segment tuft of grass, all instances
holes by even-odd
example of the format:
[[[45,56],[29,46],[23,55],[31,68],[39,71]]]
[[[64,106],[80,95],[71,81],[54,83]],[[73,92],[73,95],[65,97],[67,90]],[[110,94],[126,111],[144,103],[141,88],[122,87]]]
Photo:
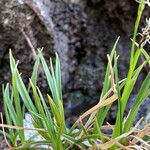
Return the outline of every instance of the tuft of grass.
[[[45,149],[51,148],[55,150],[74,149],[78,148],[81,149],[109,149],[113,150],[121,148],[122,149],[132,149],[130,148],[140,149],[144,147],[145,149],[150,147],[148,140],[149,138],[150,124],[145,125],[143,129],[138,128],[142,120],[138,121],[135,126],[133,124],[139,109],[142,103],[150,94],[150,73],[148,72],[137,93],[137,95],[132,107],[126,117],[124,112],[126,107],[127,102],[132,92],[138,77],[142,69],[148,64],[150,64],[150,56],[144,49],[142,44],[136,44],[136,37],[140,20],[144,6],[144,0],[142,0],[139,6],[133,37],[131,51],[129,71],[128,70],[127,78],[120,80],[118,72],[118,61],[119,57],[116,51],[119,40],[119,36],[117,39],[113,47],[110,55],[107,55],[108,60],[103,87],[98,103],[93,107],[81,115],[69,130],[66,126],[63,102],[61,78],[61,70],[59,57],[56,52],[55,64],[51,58],[48,65],[42,54],[42,49],[38,49],[38,54],[36,59],[31,77],[29,80],[29,84],[27,87],[22,79],[21,75],[18,69],[18,65],[19,61],[16,62],[10,49],[9,55],[12,78],[11,84],[3,85],[2,89],[6,122],[6,124],[3,123],[3,119],[1,116],[2,122],[0,126],[4,129],[0,131],[11,143],[7,145],[12,149]],[[49,92],[45,98],[37,84],[37,82],[39,66],[42,68],[49,88]],[[111,106],[116,100],[118,103],[118,111],[115,124],[111,126],[108,122],[105,126],[104,121]],[[30,113],[34,129],[29,129],[25,128],[23,123],[25,110]],[[33,135],[30,139],[25,139],[25,134],[26,130],[36,130],[37,134]],[[145,57],[145,61],[139,64],[138,61],[141,54]],[[43,139],[43,141],[34,141],[34,138],[39,134]],[[8,128],[7,132],[5,132],[4,128]],[[47,148],[43,148],[43,144],[47,146]],[[83,120],[87,117],[87,121]]]

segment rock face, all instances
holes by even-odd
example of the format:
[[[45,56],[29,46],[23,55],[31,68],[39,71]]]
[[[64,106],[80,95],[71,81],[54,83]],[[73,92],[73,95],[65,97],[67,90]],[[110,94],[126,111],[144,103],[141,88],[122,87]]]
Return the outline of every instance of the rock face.
[[[119,71],[120,78],[125,77],[129,62],[130,44],[130,38],[132,37],[132,33],[136,16],[137,5],[134,1],[114,0],[58,0],[0,0],[0,6],[1,10],[0,17],[0,78],[0,84],[10,80],[8,54],[9,48],[12,48],[15,58],[20,60],[19,68],[23,75],[25,82],[28,82],[28,77],[30,77],[35,56],[34,48],[45,47],[43,52],[48,61],[49,56],[54,56],[54,52],[58,51],[61,61],[64,98],[65,105],[67,109],[66,114],[78,114],[83,110],[88,109],[90,106],[95,104],[99,98],[104,76],[105,68],[107,61],[106,55],[110,52],[113,45],[119,35],[121,39],[118,45],[118,52],[120,56],[119,68],[120,72]],[[43,82],[40,86],[45,86]]]

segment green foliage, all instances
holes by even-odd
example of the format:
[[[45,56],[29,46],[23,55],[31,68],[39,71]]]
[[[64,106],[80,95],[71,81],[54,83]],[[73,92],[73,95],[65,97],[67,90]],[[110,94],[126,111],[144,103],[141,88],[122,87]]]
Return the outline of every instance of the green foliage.
[[[16,149],[45,149],[39,146],[45,145],[49,146],[56,150],[70,149],[74,149],[77,147],[81,149],[86,149],[90,146],[91,148],[102,149],[104,148],[117,149],[117,142],[123,146],[131,133],[133,133],[133,124],[139,109],[142,103],[150,94],[150,73],[148,73],[141,85],[141,88],[137,91],[137,95],[133,105],[125,120],[123,118],[127,102],[133,90],[138,77],[142,69],[148,64],[150,64],[150,56],[144,49],[142,45],[139,45],[135,51],[136,43],[136,37],[140,20],[144,6],[144,0],[139,5],[139,6],[132,43],[131,51],[130,64],[127,78],[120,80],[118,73],[118,58],[116,50],[119,39],[118,37],[109,56],[108,54],[108,63],[106,69],[105,77],[99,103],[83,114],[79,118],[70,129],[67,128],[65,122],[65,117],[63,103],[61,79],[61,73],[60,62],[58,54],[56,52],[55,65],[50,57],[49,66],[42,55],[42,50],[38,49],[38,54],[36,59],[31,77],[29,80],[29,85],[26,87],[17,68],[18,66],[18,61],[16,62],[10,49],[9,55],[12,78],[11,86],[8,84],[2,87],[6,123],[9,127],[7,133],[4,134],[4,131],[0,131],[2,133],[8,138],[15,150]],[[110,124],[106,130],[111,130],[112,134],[108,135],[103,132],[104,125],[104,121],[112,104],[112,103],[118,99],[118,112],[115,125],[112,128]],[[29,112],[32,117],[32,122],[38,134],[27,140],[24,135],[25,133],[23,122],[25,109]],[[47,81],[49,87],[50,93],[45,97],[37,86],[37,82],[39,66],[41,67]],[[34,139],[38,135],[43,136],[44,141],[35,142]],[[141,54],[145,57],[145,61],[141,64],[137,65],[139,61],[138,61]],[[84,123],[83,119],[90,116],[86,122]],[[148,129],[146,125],[145,130]],[[145,146],[147,144],[145,140]],[[147,139],[143,136],[142,138]]]

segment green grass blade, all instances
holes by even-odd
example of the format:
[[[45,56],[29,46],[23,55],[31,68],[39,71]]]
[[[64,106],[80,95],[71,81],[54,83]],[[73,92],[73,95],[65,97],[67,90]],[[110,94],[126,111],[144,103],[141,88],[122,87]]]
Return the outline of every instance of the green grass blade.
[[[81,142],[79,142],[74,138],[73,137],[66,134],[63,134],[63,138],[70,143],[71,143],[78,146],[78,147],[82,149],[82,148],[85,149],[87,148],[87,146]]]
[[[50,86],[51,91],[53,91],[52,84],[51,86],[52,77],[50,73],[49,68],[43,56],[41,51],[39,49],[39,56],[44,70],[44,72],[46,76],[48,82],[49,88]],[[53,93],[52,92],[52,94],[53,94]]]
[[[150,67],[150,57],[148,53],[144,50],[144,49],[143,47],[141,51],[142,53],[148,62]]]
[[[107,64],[105,76],[104,83],[103,84],[103,88],[101,94],[101,99],[103,97],[110,88],[110,78],[109,80],[110,73],[110,69],[109,64]],[[110,56],[110,57],[111,62],[114,56],[114,52],[115,53],[118,42],[120,37],[118,37],[112,49]]]
[[[137,18],[135,23],[133,37],[131,51],[130,66],[131,67],[133,63],[134,55],[135,45],[137,33],[139,25],[141,19],[142,13],[144,9],[145,3],[144,5],[144,0],[141,0],[141,1],[138,8]]]
[[[48,133],[43,131],[38,131],[39,134],[46,140],[50,140],[50,137]],[[32,123],[35,128],[39,128],[39,124],[35,121],[37,120],[35,120],[33,118]],[[45,121],[45,118],[42,119]],[[35,115],[36,115],[36,114],[35,113]],[[39,116],[38,115],[38,117],[39,117]],[[41,117],[41,116],[40,115],[40,117]],[[45,129],[46,131],[46,128]]]
[[[8,102],[9,106],[7,106],[10,112],[10,116],[12,112],[15,112],[16,118],[15,115],[12,119],[14,123],[16,126],[20,126],[23,127],[23,117],[20,101],[19,94],[17,88],[16,80],[16,76],[18,61],[15,65],[15,61],[12,56],[10,60],[10,64],[12,72],[12,93],[13,93],[11,98],[14,99],[15,109],[14,108],[13,104],[8,99],[7,104]],[[24,140],[24,131],[18,131],[19,136],[21,141],[24,142],[25,138]],[[11,50],[10,53],[11,57],[12,55],[11,54]]]
[[[108,112],[112,104],[107,105],[107,107],[105,107],[105,109],[100,109],[100,111],[98,112],[98,115],[99,115],[99,120],[98,120],[99,125],[101,127],[108,113]],[[126,80],[124,80],[124,82],[123,82],[119,85],[120,86],[120,90],[122,90],[125,84]],[[96,133],[96,132],[93,132]],[[95,128],[95,127],[94,127]],[[94,130],[95,131],[95,130]]]
[[[109,75],[110,77],[110,69],[109,64],[107,64],[105,76],[103,87],[101,94],[101,98],[107,93],[110,88],[111,83],[110,82]],[[102,125],[104,120],[106,117],[107,113],[111,106],[111,104],[107,106],[102,108],[103,109],[100,109],[96,115],[97,116],[97,120],[101,128],[101,124]],[[120,37],[118,37],[112,49],[110,56],[110,57],[111,62],[114,56],[114,52],[115,53],[118,42]]]
[[[36,85],[38,75],[39,63],[40,62],[39,55],[38,55],[35,62],[32,74],[31,79],[34,85]]]
[[[15,107],[17,117],[17,121],[15,122],[17,122],[17,126],[23,127],[23,121],[24,117],[22,111],[20,100],[19,94],[17,88],[16,77],[16,73],[18,62],[15,66],[15,67],[12,73],[12,90],[13,96]],[[24,132],[23,130],[19,130],[18,133],[21,141],[23,142],[25,141]]]
[[[32,79],[28,79],[30,80],[30,84],[32,88],[34,100],[37,110],[38,113],[31,111],[29,112],[33,112],[31,113],[35,115],[34,118],[34,120],[38,125],[39,128],[45,128],[46,127],[45,122],[44,122],[42,118],[45,118],[46,118],[46,117],[43,106],[41,102],[40,98],[38,94],[37,89],[33,84],[31,80]],[[37,118],[36,115],[34,114],[37,114],[42,117],[40,120],[38,116]]]
[[[55,119],[58,126],[60,126],[61,118],[62,120],[61,116],[61,112],[59,112],[59,109],[55,104],[49,95],[48,94],[48,98],[51,110]]]
[[[58,88],[60,100],[62,100],[62,89],[61,76],[61,70],[59,57],[57,53],[56,52],[56,56],[55,69],[55,75]]]
[[[96,129],[96,133],[100,136],[97,138],[100,138],[102,142],[104,142],[103,133],[102,135],[101,128],[99,126],[98,121],[96,116],[95,118]]]
[[[148,74],[143,82],[139,91],[132,107],[125,123],[124,130],[123,129],[124,133],[128,131],[129,131],[133,124],[134,120],[136,117],[137,113],[139,109],[139,108],[146,97],[150,95],[150,73],[148,73]]]
[[[46,76],[49,87],[52,94],[53,99],[56,101],[57,101],[57,96],[55,92],[54,85],[53,81],[52,76],[50,73],[49,68],[40,50],[39,53],[40,58],[43,68],[44,72]]]
[[[6,120],[6,122],[8,125],[12,125],[12,120],[10,114],[9,116],[9,111],[5,101],[4,98],[5,100],[5,92],[4,85],[2,85],[2,91],[4,103],[4,108]],[[12,140],[13,135],[14,137],[14,134],[13,129],[8,129],[9,131],[9,135],[11,138],[10,140]]]
[[[38,55],[35,62],[33,70],[31,77],[32,82],[35,86],[36,84],[38,75],[39,63],[40,65],[39,53]],[[29,83],[28,92],[30,89],[30,85]]]
[[[16,80],[17,88],[18,91],[21,97],[24,102],[24,103],[28,110],[31,110],[36,112],[36,109],[32,101],[26,88],[17,69],[14,70],[15,66],[15,61],[12,55],[11,50],[9,53],[10,60],[10,64],[12,73],[16,73],[15,80]]]
[[[51,73],[53,82],[53,86],[55,87],[53,87],[55,95],[56,95],[56,101],[55,101],[58,106],[58,103],[60,99],[58,86],[55,78],[54,68],[53,67],[52,60],[50,57],[50,65]]]
[[[43,116],[45,116],[44,109],[41,103],[40,97],[39,96],[37,92],[37,90],[33,82],[32,83],[32,79],[29,79],[30,83],[30,84],[32,88],[34,99],[34,100],[36,107],[37,108],[39,113]]]
[[[21,106],[19,95],[17,88],[16,81],[16,74],[14,74],[16,73],[12,74],[12,87],[14,99],[15,107],[17,115],[19,121],[21,121],[19,124],[19,126],[23,126],[23,119],[22,121],[23,117]]]
[[[9,92],[9,86],[7,83],[4,93],[4,104],[5,102],[7,109],[8,107],[9,112],[9,116],[10,116],[14,124],[17,125],[18,124],[17,121],[17,115],[12,103],[11,102]]]
[[[26,88],[19,74],[17,76],[17,80],[16,78],[17,82],[17,88],[21,97],[23,100],[25,105],[28,110],[31,110],[36,112],[36,109],[32,101]]]
[[[47,128],[50,138],[51,142],[52,140],[53,148],[56,148],[57,146],[57,139],[58,141],[57,136],[55,129],[54,124],[51,117],[50,113],[46,104],[43,97],[41,92],[40,91],[38,87],[37,88],[38,92],[43,105],[43,107],[45,111],[46,116],[45,121],[45,125],[46,123]]]
[[[61,141],[61,138],[64,131],[66,131],[65,122],[64,114],[64,110],[63,106],[62,101],[59,101],[59,107],[55,104],[49,95],[48,94],[49,105],[50,103],[51,110],[56,121],[57,127],[58,137],[58,141]],[[60,142],[59,144],[62,146],[62,145]]]
[[[58,138],[60,138],[61,140],[62,134],[66,132],[65,119],[64,107],[63,106],[62,101],[59,101],[59,107],[60,105],[59,109],[60,108],[59,110],[61,119],[59,120],[61,120],[60,123],[60,127],[58,131]]]
[[[123,118],[124,111],[126,106],[127,101],[132,91],[138,77],[138,76],[142,69],[145,65],[147,62],[143,62],[143,64],[136,69],[133,74],[134,74],[132,78],[129,80],[130,79],[126,80],[126,81],[124,89],[122,94],[121,101],[120,99],[122,109],[120,110],[122,111],[121,114],[122,115],[121,118]],[[119,134],[118,127],[119,129],[120,123],[119,125],[120,119],[120,112],[118,112],[116,121],[115,126],[112,137],[114,138],[118,136]]]
[[[80,122],[81,128],[82,132],[83,130],[83,135],[86,136],[88,136],[89,135],[87,130],[84,125],[82,121]],[[87,139],[87,140],[91,145],[95,144],[90,140],[92,139]],[[79,138],[82,139],[82,138],[83,137]]]
[[[132,67],[133,71],[135,68],[140,55],[143,48],[141,47],[137,49],[135,53]]]
[[[118,128],[119,134],[122,134],[122,113],[121,115],[122,111],[121,98],[120,88],[119,83],[118,71],[118,67],[117,62],[118,64],[117,59],[118,59],[115,51],[114,58],[114,72],[115,76],[116,86],[118,98],[118,112],[119,118],[118,116],[119,120],[119,124],[121,125],[117,126],[120,128]]]
[[[15,100],[15,97],[16,97],[18,96],[15,96],[14,95],[14,99],[16,102],[15,101],[16,108],[17,122],[17,126],[23,127],[23,121],[24,117],[22,113],[22,112],[21,108],[22,110],[20,103],[20,101],[18,101],[19,99],[17,101],[17,98]],[[24,130],[18,130],[18,133],[21,141],[24,142],[25,140],[24,134]],[[15,94],[18,92],[14,93]]]

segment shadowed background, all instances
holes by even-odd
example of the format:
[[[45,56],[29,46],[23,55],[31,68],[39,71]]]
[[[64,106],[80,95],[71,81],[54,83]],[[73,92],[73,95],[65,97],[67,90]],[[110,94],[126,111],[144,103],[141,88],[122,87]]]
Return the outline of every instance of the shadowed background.
[[[30,77],[35,58],[35,52],[37,48],[44,47],[43,53],[48,62],[50,56],[54,57],[55,52],[58,51],[61,61],[63,88],[63,97],[68,124],[72,123],[76,118],[80,114],[98,102],[101,89],[103,82],[106,63],[107,65],[107,59],[106,55],[110,52],[113,45],[118,36],[121,36],[117,49],[118,54],[120,55],[119,60],[119,75],[120,79],[124,78],[127,72],[129,64],[130,47],[131,45],[130,39],[132,36],[137,9],[137,3],[133,0],[85,0],[39,0],[0,0],[0,6],[1,10],[0,17],[0,85],[7,82],[10,82],[10,72],[8,54],[9,48],[12,48],[13,54],[15,58],[20,60],[19,68],[25,82],[28,83],[28,78]],[[117,105],[113,105],[111,109],[107,121],[114,123],[115,115],[117,111]],[[39,84],[44,93],[48,93],[47,85],[43,79],[39,76]],[[145,10],[141,27],[144,26],[145,18],[149,15],[149,11]],[[145,68],[139,79],[138,86],[145,75],[146,70]],[[146,106],[144,104],[142,112],[145,112]],[[2,101],[0,101],[1,108],[0,111],[2,111]],[[134,96],[130,99],[134,99]]]

